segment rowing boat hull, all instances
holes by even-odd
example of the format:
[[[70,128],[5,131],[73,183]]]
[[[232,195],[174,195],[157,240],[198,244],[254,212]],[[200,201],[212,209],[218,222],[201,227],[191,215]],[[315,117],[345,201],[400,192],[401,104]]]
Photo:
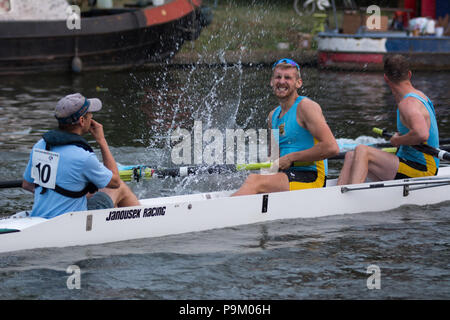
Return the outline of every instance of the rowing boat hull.
[[[193,232],[257,223],[281,219],[308,218],[364,212],[390,210],[403,205],[428,205],[450,200],[450,184],[414,190],[405,195],[405,187],[401,185],[392,187],[390,185],[401,184],[404,180],[383,182],[385,187],[380,187],[342,193],[341,186],[329,186],[324,188],[235,197],[229,197],[230,192],[219,192],[141,200],[141,206],[133,207],[67,213],[49,220],[38,218],[9,218],[0,220],[0,252],[7,252],[28,249],[50,247],[61,247],[96,244]],[[428,180],[434,183],[444,177],[450,178],[450,167],[440,169],[439,176]],[[367,187],[370,183],[350,186]]]

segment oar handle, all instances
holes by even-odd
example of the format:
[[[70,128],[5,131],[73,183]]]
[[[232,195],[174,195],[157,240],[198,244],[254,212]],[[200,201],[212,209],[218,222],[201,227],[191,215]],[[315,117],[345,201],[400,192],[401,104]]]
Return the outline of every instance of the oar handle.
[[[386,132],[385,131],[385,130],[378,128],[372,128],[373,132],[381,136],[388,137],[386,138],[390,138],[394,135],[393,134]]]
[[[382,129],[378,128],[372,128],[373,132],[381,136],[383,136],[390,139],[391,137],[392,139],[393,134]],[[440,139],[439,142],[440,145],[445,145],[450,144],[450,139]],[[391,144],[389,143],[378,143],[373,146],[380,147],[386,147]]]
[[[18,188],[22,187],[22,180],[14,180],[10,181],[0,181],[0,188]]]
[[[425,144],[420,144],[422,145],[415,145],[409,146],[421,152],[431,155],[440,159],[450,161],[450,153],[444,150],[438,149]],[[383,130],[379,128],[373,128],[373,132],[386,137],[390,138],[394,135]]]

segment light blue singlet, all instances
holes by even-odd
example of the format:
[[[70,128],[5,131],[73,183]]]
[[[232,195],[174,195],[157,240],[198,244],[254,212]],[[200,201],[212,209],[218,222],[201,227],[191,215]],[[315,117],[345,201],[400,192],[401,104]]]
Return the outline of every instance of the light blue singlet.
[[[427,100],[418,95],[414,93],[408,93],[402,98],[404,99],[408,97],[413,97],[421,101],[426,108],[429,114],[430,118],[430,122],[429,137],[426,144],[435,148],[439,148],[439,135],[437,123],[435,113],[434,107],[432,103],[427,96]],[[427,162],[425,158],[423,153],[409,146],[401,145],[397,154],[398,157],[407,160],[422,164],[426,166]],[[401,122],[399,109],[397,109],[397,129],[400,134],[403,135],[409,132],[409,129]],[[440,159],[433,157],[436,167],[440,167],[439,166]]]
[[[308,149],[314,146],[317,142],[309,131],[299,125],[297,121],[297,111],[299,103],[306,97],[300,95],[296,100],[293,105],[281,118],[279,117],[282,110],[281,106],[278,106],[275,110],[272,116],[272,129],[279,129],[279,139],[280,157],[293,152],[296,152]],[[327,175],[328,167],[327,159],[323,160],[317,161],[310,165],[291,167],[296,170],[309,171],[323,171],[325,176]]]

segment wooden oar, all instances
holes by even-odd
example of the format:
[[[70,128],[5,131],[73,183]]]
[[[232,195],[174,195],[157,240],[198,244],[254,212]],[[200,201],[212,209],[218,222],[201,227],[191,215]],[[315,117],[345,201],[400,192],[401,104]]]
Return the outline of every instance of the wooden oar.
[[[420,144],[422,145],[416,145],[410,146],[413,148],[419,151],[433,156],[438,158],[442,160],[446,160],[450,161],[450,153],[444,150],[436,148],[434,148],[430,146],[425,144]],[[384,130],[377,128],[373,128],[373,132],[374,132],[387,138],[391,138],[394,134],[386,132]]]

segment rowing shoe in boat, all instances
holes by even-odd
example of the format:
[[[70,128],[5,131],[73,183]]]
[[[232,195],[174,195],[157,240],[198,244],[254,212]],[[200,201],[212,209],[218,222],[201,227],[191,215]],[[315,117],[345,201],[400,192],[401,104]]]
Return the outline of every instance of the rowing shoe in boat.
[[[23,212],[0,220],[0,253],[28,249],[50,247],[63,247],[96,244],[193,232],[257,223],[281,219],[308,218],[373,211],[381,211],[390,210],[403,205],[428,205],[450,200],[450,167],[442,167],[437,176],[431,177],[366,183],[342,186],[336,186],[336,180],[328,180],[326,188],[312,189],[234,197],[228,197],[233,191],[207,193],[147,199],[140,200],[142,206],[89,211],[69,212],[48,220],[36,217],[29,217]]]

